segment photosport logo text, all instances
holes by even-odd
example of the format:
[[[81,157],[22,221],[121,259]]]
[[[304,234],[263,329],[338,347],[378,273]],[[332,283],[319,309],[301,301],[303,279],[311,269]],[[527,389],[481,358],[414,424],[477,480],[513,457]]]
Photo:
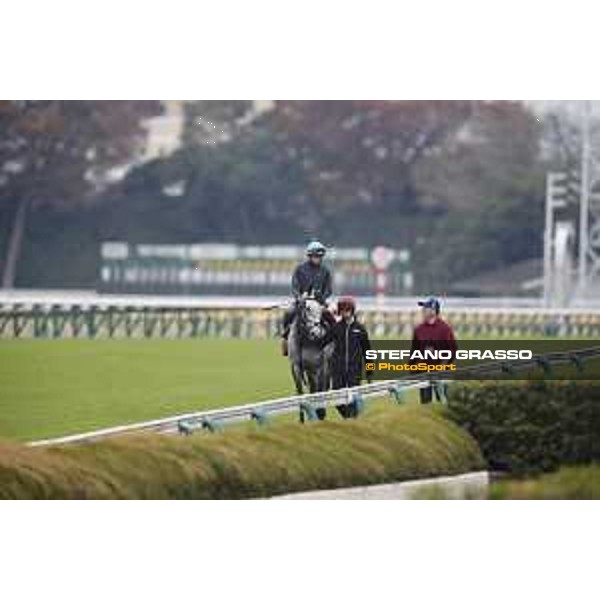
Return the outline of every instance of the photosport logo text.
[[[530,350],[503,349],[491,350],[482,349],[458,350],[454,352],[450,350],[421,350],[373,349],[365,352],[365,367],[367,371],[376,371],[420,373],[448,373],[455,372],[457,368],[455,360],[466,360],[470,361],[483,360],[531,360],[534,353]],[[390,362],[392,361],[408,361],[406,362]]]
[[[564,381],[600,379],[600,346],[588,339],[547,338],[543,339],[460,340],[430,340],[416,345],[413,339],[395,340],[372,340],[370,349],[363,354],[365,368],[373,379],[385,380],[418,377],[460,380],[560,380]]]

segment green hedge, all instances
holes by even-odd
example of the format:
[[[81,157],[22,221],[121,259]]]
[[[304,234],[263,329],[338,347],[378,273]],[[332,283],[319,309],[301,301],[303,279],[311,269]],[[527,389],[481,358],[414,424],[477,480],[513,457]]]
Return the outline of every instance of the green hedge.
[[[215,434],[199,433],[189,438],[152,435],[139,436],[63,448],[33,448],[6,442],[0,444],[0,498],[182,498],[232,498],[265,497],[299,491],[381,483],[482,470],[485,464],[477,444],[466,432],[434,410],[428,408],[390,407],[386,410],[351,422],[336,421],[301,425],[293,423],[230,430]]]
[[[553,473],[544,475],[538,478],[524,481],[511,481],[494,484],[490,490],[490,499],[600,499],[600,465],[590,465],[575,467],[564,467]]]
[[[449,416],[470,432],[478,442],[491,469],[507,471],[519,475],[553,470],[563,464],[587,463],[600,459],[600,381],[575,381],[571,382],[551,381],[519,381],[503,382],[492,381],[475,383],[457,383],[450,386],[449,405]]]

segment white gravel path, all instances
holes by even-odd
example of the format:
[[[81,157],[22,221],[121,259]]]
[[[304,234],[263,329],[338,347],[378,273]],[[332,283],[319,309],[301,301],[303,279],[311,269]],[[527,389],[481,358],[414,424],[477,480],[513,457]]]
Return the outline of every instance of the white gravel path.
[[[298,493],[275,497],[274,499],[293,500],[403,500],[426,496],[428,492],[434,496],[439,489],[444,498],[452,499],[473,498],[486,498],[489,481],[489,474],[485,471],[451,476],[409,481],[389,484],[315,491]]]

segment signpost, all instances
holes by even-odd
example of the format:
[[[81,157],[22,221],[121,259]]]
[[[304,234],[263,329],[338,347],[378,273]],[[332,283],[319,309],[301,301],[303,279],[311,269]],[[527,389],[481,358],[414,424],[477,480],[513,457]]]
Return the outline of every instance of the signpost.
[[[396,256],[395,251],[384,246],[376,246],[371,253],[371,260],[375,268],[376,280],[376,286],[375,293],[378,303],[383,307],[387,286],[387,270],[394,260]]]
[[[375,278],[376,286],[375,293],[376,297],[377,313],[375,336],[381,335],[384,329],[383,316],[383,311],[385,303],[385,296],[387,288],[388,270],[395,258],[395,251],[384,246],[376,246],[371,253],[371,260],[375,268]]]

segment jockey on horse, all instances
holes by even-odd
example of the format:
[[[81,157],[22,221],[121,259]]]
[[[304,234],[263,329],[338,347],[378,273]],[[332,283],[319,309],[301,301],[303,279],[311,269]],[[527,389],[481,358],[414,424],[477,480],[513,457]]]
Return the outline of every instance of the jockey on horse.
[[[332,295],[332,279],[330,271],[322,264],[327,248],[318,240],[312,240],[306,247],[307,260],[296,267],[292,277],[292,294],[294,298],[294,303],[285,313],[283,321],[282,344],[282,352],[284,356],[288,356],[288,339],[291,325],[297,312],[298,302],[302,296],[311,295],[325,307],[327,299]]]

